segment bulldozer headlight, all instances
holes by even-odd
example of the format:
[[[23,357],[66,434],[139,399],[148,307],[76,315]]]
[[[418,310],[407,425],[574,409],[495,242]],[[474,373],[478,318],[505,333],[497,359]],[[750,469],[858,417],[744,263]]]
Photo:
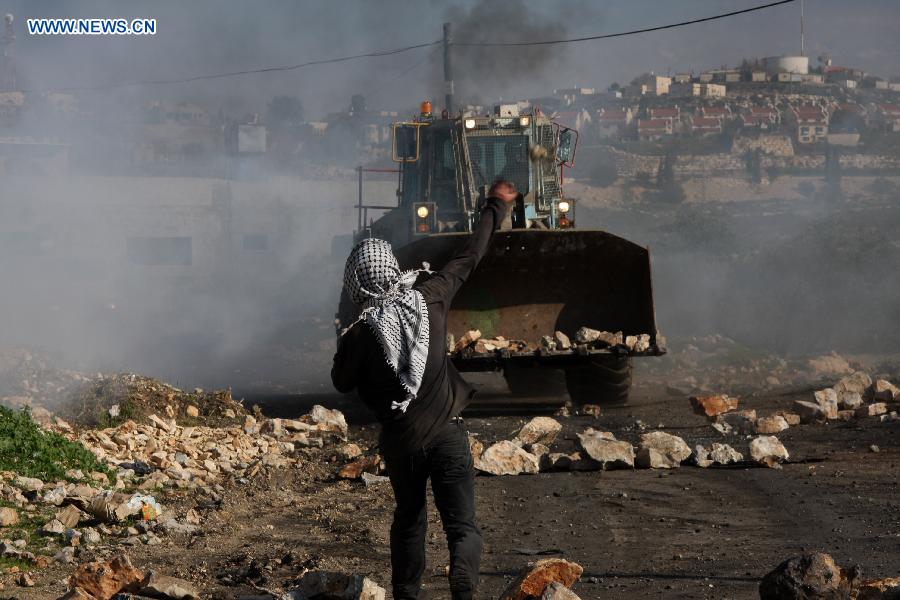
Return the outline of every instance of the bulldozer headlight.
[[[419,218],[424,219],[428,217],[429,211],[428,207],[423,205],[424,206],[420,206],[416,209],[416,213]]]
[[[520,126],[525,127],[529,126],[530,122],[530,117],[528,116],[521,116],[519,122]]]
[[[570,202],[566,201],[561,201],[557,204],[557,208],[560,213],[565,214],[569,212],[571,208]]]
[[[476,127],[476,123],[475,119],[465,119],[464,124],[465,128],[468,129],[473,129]]]

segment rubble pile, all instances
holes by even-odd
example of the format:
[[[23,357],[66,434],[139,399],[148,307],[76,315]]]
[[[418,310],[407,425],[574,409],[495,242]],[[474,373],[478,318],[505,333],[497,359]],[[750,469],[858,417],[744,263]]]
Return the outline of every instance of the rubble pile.
[[[198,387],[189,393],[157,379],[129,373],[108,376],[100,375],[90,379],[71,391],[65,403],[59,407],[57,414],[75,424],[92,427],[114,425],[130,420],[143,423],[153,414],[185,424],[223,425],[236,422],[249,413],[241,403],[233,399],[230,390],[206,391]]]
[[[215,482],[224,476],[251,477],[262,467],[284,467],[296,462],[296,450],[306,447],[322,447],[326,440],[346,440],[347,424],[341,412],[316,405],[309,414],[299,419],[258,419],[246,414],[242,424],[223,428],[178,425],[174,418],[163,418],[151,413],[144,425],[128,421],[116,427],[100,430],[87,430],[73,437],[85,445],[101,461],[119,467],[121,477],[132,477],[144,470],[151,471],[140,487],[147,490],[162,485],[190,488]]]

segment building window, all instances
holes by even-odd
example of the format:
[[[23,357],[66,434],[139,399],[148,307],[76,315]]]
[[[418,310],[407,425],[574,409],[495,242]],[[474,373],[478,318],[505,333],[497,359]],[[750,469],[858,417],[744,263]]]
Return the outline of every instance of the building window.
[[[149,266],[190,266],[192,262],[192,237],[129,237],[126,241],[128,260],[134,264]]]
[[[244,251],[260,252],[269,250],[269,236],[266,234],[245,234],[242,238],[242,247]]]

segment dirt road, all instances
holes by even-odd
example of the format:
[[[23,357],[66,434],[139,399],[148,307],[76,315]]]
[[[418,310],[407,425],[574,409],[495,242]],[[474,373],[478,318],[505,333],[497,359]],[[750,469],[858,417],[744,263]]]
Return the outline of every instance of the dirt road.
[[[561,556],[580,563],[586,571],[574,590],[583,598],[755,598],[758,580],[785,558],[813,548],[831,553],[841,565],[860,564],[866,577],[900,574],[900,437],[897,424],[870,419],[855,422],[797,426],[778,435],[792,455],[784,469],[727,468],[559,473],[505,477],[482,476],[477,479],[479,521],[485,537],[480,598],[495,598],[524,563],[540,555]],[[180,514],[194,507],[201,515],[202,533],[189,537],[167,534],[159,545],[129,548],[134,564],[192,580],[211,598],[237,598],[266,589],[288,589],[302,568],[330,568],[366,573],[388,588],[389,579],[388,535],[393,497],[387,484],[366,488],[362,483],[333,480],[334,466],[312,463],[287,471],[272,471],[245,484],[230,484],[213,498],[186,492],[166,506]],[[555,445],[562,451],[574,448],[573,435],[589,426],[614,432],[618,438],[636,442],[642,428],[681,435],[690,445],[722,440],[722,436],[691,411],[686,397],[672,396],[658,383],[639,377],[630,405],[606,408],[599,418],[584,416],[560,417],[565,429]],[[427,598],[448,598],[443,568],[447,563],[445,545],[436,512],[431,509],[428,541],[429,571],[424,583]],[[0,597],[31,599],[56,597],[72,567],[56,566],[36,574],[36,588],[16,588],[10,578]],[[510,438],[525,420],[520,416],[467,418],[468,428],[486,442]],[[350,440],[374,443],[376,429],[346,398],[333,396],[330,403],[346,410],[352,425]],[[775,410],[810,394],[797,391],[788,394],[768,393],[742,399],[742,407]],[[307,411],[305,401],[269,405],[266,410],[283,415]],[[746,453],[748,439],[729,435],[725,441]],[[80,560],[88,559],[95,550],[86,550]]]

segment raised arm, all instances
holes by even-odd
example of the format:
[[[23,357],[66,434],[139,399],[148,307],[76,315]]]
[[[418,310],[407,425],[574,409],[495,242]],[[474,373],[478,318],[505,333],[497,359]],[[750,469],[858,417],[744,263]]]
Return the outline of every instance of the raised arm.
[[[454,296],[486,253],[494,232],[498,227],[509,209],[511,201],[515,199],[515,192],[509,200],[499,195],[489,197],[480,215],[478,222],[472,235],[464,247],[437,273],[418,287],[427,302],[446,302],[448,306]]]

